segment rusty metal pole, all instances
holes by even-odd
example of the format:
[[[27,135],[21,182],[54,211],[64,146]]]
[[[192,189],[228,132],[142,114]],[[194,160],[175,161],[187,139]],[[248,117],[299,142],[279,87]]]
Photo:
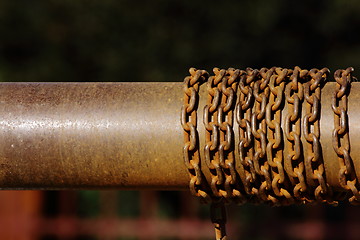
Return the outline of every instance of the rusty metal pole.
[[[5,189],[105,189],[109,188],[126,189],[169,189],[173,190],[186,189],[188,185],[188,176],[182,160],[183,133],[179,121],[179,111],[181,107],[183,94],[181,83],[0,83],[0,188]]]
[[[331,107],[332,93],[335,86],[335,82],[329,82],[324,87],[322,91],[321,107],[320,128],[321,134],[322,152],[324,160],[326,174],[329,185],[335,189],[342,190],[338,178],[340,168],[337,160],[337,156],[332,146],[332,132],[334,127],[333,118],[333,111]],[[351,154],[354,165],[356,175],[359,181],[360,177],[360,127],[358,123],[360,120],[360,83],[354,82],[351,87],[351,90],[349,95],[348,114],[351,149]]]
[[[0,189],[139,189],[184,190],[188,189],[189,176],[183,162],[183,130],[180,124],[180,110],[183,103],[183,83],[0,83]],[[332,95],[335,83],[327,83],[322,91],[320,127],[322,147],[327,181],[331,186],[340,188],[338,181],[339,168],[336,155],[332,148],[331,137],[333,126],[333,113],[331,107]],[[353,83],[349,99],[349,117],[351,149],[356,172],[360,177],[360,150],[359,127],[357,123],[360,119],[360,83]],[[203,109],[206,99],[206,87],[201,86],[200,91],[199,112]],[[204,143],[204,131],[203,126],[199,130],[201,149]],[[198,126],[202,126],[203,116],[199,113]],[[208,169],[204,166],[203,171],[210,180]],[[235,121],[234,128],[238,127]]]

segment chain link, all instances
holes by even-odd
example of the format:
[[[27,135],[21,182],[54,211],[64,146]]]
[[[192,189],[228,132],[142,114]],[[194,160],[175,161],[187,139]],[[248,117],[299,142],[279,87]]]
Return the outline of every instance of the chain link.
[[[305,166],[302,157],[301,138],[300,140],[301,130],[301,104],[304,94],[303,89],[303,85],[301,81],[303,79],[307,76],[308,72],[307,70],[303,70],[296,66],[290,77],[290,81],[285,88],[285,94],[287,110],[288,113],[285,117],[284,123],[285,145],[285,149],[288,151],[285,156],[284,163],[284,167],[292,185],[294,186],[293,191],[294,196],[301,202],[307,201],[305,194],[307,190],[307,186],[304,174],[305,172]]]
[[[270,90],[268,84],[272,75],[275,70],[274,68],[268,69],[263,67],[259,72],[259,76],[254,84],[253,92],[255,99],[254,105],[251,118],[251,127],[252,133],[254,137],[254,147],[255,155],[254,153],[253,163],[256,174],[258,174],[260,178],[260,185],[257,192],[254,193],[263,201],[271,203],[278,206],[278,199],[272,195],[272,182],[270,168],[269,164],[266,157],[267,140],[266,136],[267,132],[267,128],[265,116],[266,116],[266,108]]]
[[[337,201],[331,201],[330,198],[332,194],[330,189],[325,179],[325,170],[321,152],[319,120],[320,114],[320,109],[321,85],[326,79],[329,73],[329,69],[324,68],[320,70],[316,69],[311,69],[309,72],[309,80],[304,85],[305,110],[305,114],[303,118],[303,134],[306,141],[305,146],[306,149],[304,158],[307,176],[308,180],[315,181],[312,185],[317,185],[314,191],[315,199],[319,202],[326,202],[337,205]]]
[[[211,220],[214,225],[215,229],[215,234],[216,240],[225,240],[227,239],[226,232],[226,225],[227,217],[226,210],[225,206],[223,202],[219,202],[221,203],[212,203],[210,207],[210,214]]]
[[[242,173],[242,180],[246,194],[250,196],[255,195],[257,191],[253,186],[256,180],[256,174],[253,162],[254,154],[254,150],[252,145],[253,141],[253,138],[251,130],[251,123],[252,107],[254,99],[253,92],[253,87],[254,81],[258,75],[258,70],[249,68],[246,69],[246,74],[240,76],[239,89],[240,92],[236,107],[235,114],[239,129],[239,136],[238,153],[240,161],[240,169]]]
[[[266,149],[267,156],[267,160],[270,166],[271,166],[273,179],[272,180],[272,188],[275,194],[281,202],[278,202],[282,205],[288,205],[294,202],[293,196],[286,190],[286,186],[284,186],[286,176],[285,175],[283,165],[283,153],[281,144],[283,140],[282,138],[281,123],[281,109],[283,102],[283,98],[285,85],[285,81],[288,80],[289,74],[291,71],[287,69],[276,68],[272,75],[269,82],[270,94],[266,110],[267,135],[268,141]]]
[[[197,107],[199,99],[198,95],[199,85],[204,82],[208,75],[206,71],[202,70],[198,70],[194,68],[190,68],[189,72],[191,76],[186,77],[184,80],[184,104],[181,110],[181,122],[184,132],[184,144],[183,153],[185,164],[188,170],[190,177],[190,181],[189,185],[191,193],[196,196],[202,198],[206,202],[210,202],[211,199],[208,193],[204,189],[203,184],[203,178],[200,166],[200,158],[198,138],[197,127]]]
[[[225,189],[227,194],[225,199],[229,200],[230,199],[235,202],[239,204],[246,202],[246,199],[240,191],[239,181],[237,175],[235,168],[234,146],[233,129],[234,113],[233,113],[236,101],[236,92],[239,80],[240,74],[244,74],[244,72],[237,69],[229,68],[225,77],[223,77],[220,90],[222,94],[221,103],[218,108],[218,121],[220,133],[220,142],[218,150],[219,154],[220,165],[222,169],[225,176]],[[217,69],[217,72],[221,71]]]
[[[224,175],[221,168],[220,163],[220,158],[218,150],[220,145],[219,114],[219,109],[221,109],[221,86],[222,82],[226,80],[226,70],[221,70],[217,68],[214,68],[213,71],[215,75],[208,78],[207,88],[208,92],[207,104],[204,108],[204,114],[203,118],[205,129],[205,145],[204,149],[205,161],[210,171],[211,177],[211,182],[210,184],[213,195],[217,198],[227,198],[227,193],[224,186]]]
[[[337,70],[334,75],[337,84],[334,93],[332,100],[332,107],[334,114],[334,128],[332,136],[333,143],[333,147],[338,156],[338,161],[340,166],[339,177],[339,181],[341,186],[346,190],[352,192],[353,196],[348,200],[352,203],[358,205],[360,204],[360,194],[357,187],[358,184],[350,154],[349,128],[348,123],[347,109],[348,99],[347,95],[349,94],[350,86],[352,79],[352,73],[354,69],[350,67],[345,70]]]

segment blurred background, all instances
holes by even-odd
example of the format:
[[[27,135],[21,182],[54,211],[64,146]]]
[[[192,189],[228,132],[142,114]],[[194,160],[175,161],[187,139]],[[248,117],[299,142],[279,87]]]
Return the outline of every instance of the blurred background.
[[[360,2],[353,0],[290,1],[286,0],[203,1],[157,0],[120,1],[116,0],[92,1],[77,0],[49,1],[1,0],[0,5],[0,81],[14,82],[19,81],[41,82],[92,81],[181,81],[192,66],[210,71],[214,67],[256,68],[278,66],[291,68],[297,65],[303,68],[328,67],[334,72],[337,68],[352,66],[359,70],[360,45],[358,28],[360,24]],[[209,239],[213,239],[214,233],[209,218],[208,207],[200,204],[186,192],[52,191],[0,191],[0,239]],[[228,231],[231,239],[360,239],[360,209],[344,203],[337,208],[325,206],[299,206],[275,208],[249,205],[230,207]]]

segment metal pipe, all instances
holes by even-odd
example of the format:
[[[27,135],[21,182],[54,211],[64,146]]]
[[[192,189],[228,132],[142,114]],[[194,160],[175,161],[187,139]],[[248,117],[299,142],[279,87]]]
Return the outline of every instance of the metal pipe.
[[[188,182],[188,176],[182,160],[183,133],[178,119],[183,96],[181,83],[0,83],[0,188],[5,189],[104,189],[108,188],[129,189],[186,189]]]
[[[183,162],[183,130],[180,124],[180,110],[183,103],[183,83],[0,83],[0,189],[139,189],[184,190],[188,189],[189,176]],[[338,178],[339,169],[336,154],[332,148],[333,114],[331,107],[332,95],[335,83],[327,83],[322,90],[320,126],[322,149],[327,180],[330,185],[340,189]],[[360,149],[353,146],[359,146],[360,125],[356,124],[360,116],[359,106],[360,98],[360,83],[353,83],[349,98],[349,116],[351,151],[357,175],[360,176]],[[206,86],[201,86],[198,119],[199,125],[200,148],[204,147],[204,130],[202,126],[202,110],[206,100]],[[210,180],[209,171],[203,166],[204,175]],[[235,121],[234,130],[238,127]]]
[[[321,108],[320,127],[321,135],[322,151],[328,184],[334,188],[342,191],[339,181],[339,171],[340,169],[336,154],[333,148],[332,141],[332,134],[334,126],[334,121],[333,112],[331,105],[335,83],[333,82],[328,82],[322,90]],[[360,180],[360,131],[360,125],[356,123],[360,120],[360,83],[354,82],[351,86],[351,90],[349,95],[348,108],[348,117],[351,149],[351,156],[354,163],[354,166],[357,178]]]

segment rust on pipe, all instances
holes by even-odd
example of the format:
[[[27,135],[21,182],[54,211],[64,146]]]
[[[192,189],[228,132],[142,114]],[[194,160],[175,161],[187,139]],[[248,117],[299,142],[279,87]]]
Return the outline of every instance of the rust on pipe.
[[[320,126],[321,134],[322,152],[324,160],[326,174],[329,185],[338,190],[342,190],[339,181],[339,165],[336,154],[332,146],[332,132],[334,127],[333,116],[333,111],[331,107],[332,95],[336,83],[332,82],[328,82],[322,90],[321,109]],[[360,171],[360,126],[358,123],[360,119],[360,83],[354,82],[351,86],[351,90],[349,95],[348,108],[348,115],[351,150],[351,156],[354,163],[355,172],[359,181]]]
[[[0,140],[1,144],[0,157],[0,188],[5,189],[102,189],[110,188],[125,189],[186,189],[188,184],[188,176],[182,160],[182,148],[183,142],[182,131],[179,121],[179,111],[181,107],[183,94],[181,83],[0,83]]]
[[[180,124],[180,110],[183,103],[183,83],[0,83],[0,189],[133,189],[188,190],[189,177],[183,162],[183,130]],[[333,115],[331,107],[332,95],[335,83],[328,83],[322,88],[320,125],[322,149],[327,180],[330,186],[341,189],[338,180],[339,168],[336,155],[332,147]],[[360,148],[355,146],[360,146],[360,127],[357,123],[360,119],[360,83],[353,83],[349,98],[349,116],[351,151],[357,176],[360,176]],[[200,86],[199,113],[206,104],[206,86]],[[199,126],[200,150],[204,147],[204,128]],[[210,181],[211,177],[207,168],[203,167],[204,176]],[[202,114],[198,114],[198,124],[202,127],[203,118]],[[238,131],[234,131],[236,140]],[[234,129],[238,128],[235,120]]]

